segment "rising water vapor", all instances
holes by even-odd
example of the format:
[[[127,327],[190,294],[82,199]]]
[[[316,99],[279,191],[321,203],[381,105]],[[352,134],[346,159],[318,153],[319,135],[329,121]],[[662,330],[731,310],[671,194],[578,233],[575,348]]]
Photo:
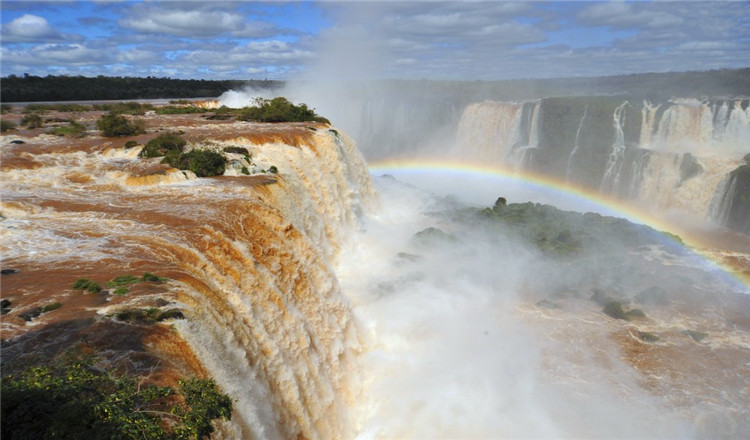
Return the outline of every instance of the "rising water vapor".
[[[375,180],[384,208],[370,217],[365,232],[355,238],[336,271],[344,291],[352,301],[371,348],[359,361],[365,382],[359,410],[360,438],[681,438],[713,433],[722,417],[704,407],[703,422],[694,419],[696,407],[683,411],[667,398],[649,394],[641,385],[643,378],[625,359],[617,342],[607,333],[618,327],[588,300],[587,288],[595,277],[602,284],[624,288],[639,282],[619,272],[617,267],[598,267],[594,275],[591,266],[555,262],[508,230],[487,229],[486,225],[459,222],[437,213],[456,210],[455,201],[442,199],[386,176]],[[564,301],[564,311],[538,306],[541,299]],[[614,240],[605,254],[628,253],[624,245]],[[631,277],[636,278],[652,271],[643,261]],[[443,233],[419,234],[429,228],[438,228]],[[576,293],[561,293],[575,285]]]

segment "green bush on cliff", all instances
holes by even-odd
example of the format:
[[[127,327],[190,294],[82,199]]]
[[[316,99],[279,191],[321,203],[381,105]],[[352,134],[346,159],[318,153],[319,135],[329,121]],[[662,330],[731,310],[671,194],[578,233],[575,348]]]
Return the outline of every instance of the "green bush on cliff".
[[[145,384],[141,378],[131,374],[119,375],[104,368],[95,357],[69,352],[49,365],[31,367],[17,374],[7,375],[2,378],[2,438],[61,438],[98,440],[111,439],[201,439],[214,431],[212,419],[231,419],[232,402],[229,396],[222,394],[212,379],[191,379],[179,381],[179,389]]]
[[[83,125],[74,121],[70,121],[68,125],[61,126],[55,127],[49,133],[58,136],[63,136],[82,137],[86,135],[86,127]]]
[[[132,122],[120,114],[116,113],[110,113],[101,117],[97,122],[97,128],[101,131],[103,136],[110,137],[116,137],[131,136],[145,132],[145,123],[140,120],[133,120]]]
[[[4,132],[8,131],[13,130],[16,128],[16,124],[11,121],[7,120],[0,120],[0,132]]]
[[[139,156],[148,158],[165,156],[172,152],[181,153],[187,143],[187,142],[176,133],[164,133],[148,141],[144,148],[140,151]]]
[[[313,109],[308,108],[306,104],[295,105],[283,97],[278,97],[270,100],[258,98],[255,106],[242,109],[237,119],[241,121],[269,122],[273,123],[282,122],[300,122],[309,121],[329,123],[327,119],[317,115]]]
[[[227,160],[222,154],[213,151],[205,150],[192,150],[187,153],[178,153],[174,151],[166,155],[161,163],[166,163],[175,168],[192,171],[199,177],[208,177],[221,175],[225,172]]]
[[[21,125],[26,127],[29,129],[41,128],[43,125],[43,120],[41,116],[37,113],[30,113],[25,115],[21,121]]]
[[[86,290],[90,292],[95,293],[101,291],[101,287],[95,282],[89,279],[85,278],[81,278],[76,281],[73,285],[73,289],[82,290]]]

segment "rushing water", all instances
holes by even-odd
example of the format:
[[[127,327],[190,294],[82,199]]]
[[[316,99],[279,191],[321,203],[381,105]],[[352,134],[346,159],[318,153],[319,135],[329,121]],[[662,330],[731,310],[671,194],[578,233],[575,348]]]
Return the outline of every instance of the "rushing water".
[[[3,298],[11,297],[13,310],[3,318],[4,354],[31,349],[10,340],[84,317],[104,323],[117,308],[167,303],[181,307],[187,318],[156,325],[162,338],[185,342],[178,350],[145,344],[157,355],[175,357],[212,376],[236,402],[232,422],[221,428],[223,437],[253,438],[658,437],[741,437],[750,432],[750,321],[743,285],[705,259],[666,237],[635,249],[615,233],[602,238],[590,254],[571,259],[551,257],[513,231],[454,217],[465,207],[461,201],[441,198],[392,178],[377,176],[375,189],[362,157],[349,138],[321,124],[272,125],[201,121],[195,116],[174,116],[151,121],[150,129],[184,130],[192,148],[246,147],[256,170],[277,167],[279,173],[244,176],[235,166],[222,178],[202,179],[137,156],[139,148],[124,149],[124,141],[96,137],[74,140],[35,133],[7,136],[2,139],[2,266],[21,270],[3,279]],[[483,139],[482,130],[518,131],[502,145],[502,154],[525,147],[536,152],[524,159],[532,167],[545,141],[544,122],[551,114],[528,104],[484,103],[461,127]],[[87,295],[68,288],[76,278],[89,277],[101,282],[133,270],[149,270],[171,278],[158,290],[145,290],[122,298]],[[633,307],[643,307],[648,318],[632,321],[611,319],[591,297],[597,288]],[[592,109],[583,105],[575,118],[574,148],[584,148]],[[18,317],[24,309],[58,300],[63,308],[26,323]],[[413,235],[429,227],[441,228],[450,239],[420,242]],[[562,158],[563,172],[577,163],[578,154]],[[609,115],[609,124],[621,123],[627,141],[626,123]],[[450,182],[460,190],[463,178],[453,175]],[[482,107],[496,122],[482,120]],[[645,341],[643,334],[658,335],[658,341]],[[704,160],[703,169],[720,168]],[[62,344],[71,334],[56,335]]]

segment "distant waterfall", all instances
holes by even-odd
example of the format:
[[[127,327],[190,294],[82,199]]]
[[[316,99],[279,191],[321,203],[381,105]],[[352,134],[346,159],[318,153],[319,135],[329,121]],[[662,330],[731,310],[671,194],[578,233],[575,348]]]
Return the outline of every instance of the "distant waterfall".
[[[709,214],[709,206],[722,180],[742,163],[741,158],[750,151],[750,103],[747,99],[702,101],[691,99],[677,99],[662,103],[637,102],[615,97],[569,97],[523,102],[486,102],[466,106],[458,125],[456,153],[465,159],[493,162],[513,169],[539,172],[564,181],[586,186],[613,197],[644,202],[662,211],[674,209],[689,213],[697,219],[705,218]]]

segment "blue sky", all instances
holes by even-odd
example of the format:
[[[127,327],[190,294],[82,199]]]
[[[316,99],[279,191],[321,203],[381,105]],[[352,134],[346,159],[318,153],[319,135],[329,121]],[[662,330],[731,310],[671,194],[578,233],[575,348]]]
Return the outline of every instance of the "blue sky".
[[[302,2],[116,1],[0,1],[1,75],[46,74],[144,76],[217,79],[380,78],[475,80],[585,76],[745,67],[750,66],[750,5],[747,1],[635,2],[509,2],[347,1]]]

